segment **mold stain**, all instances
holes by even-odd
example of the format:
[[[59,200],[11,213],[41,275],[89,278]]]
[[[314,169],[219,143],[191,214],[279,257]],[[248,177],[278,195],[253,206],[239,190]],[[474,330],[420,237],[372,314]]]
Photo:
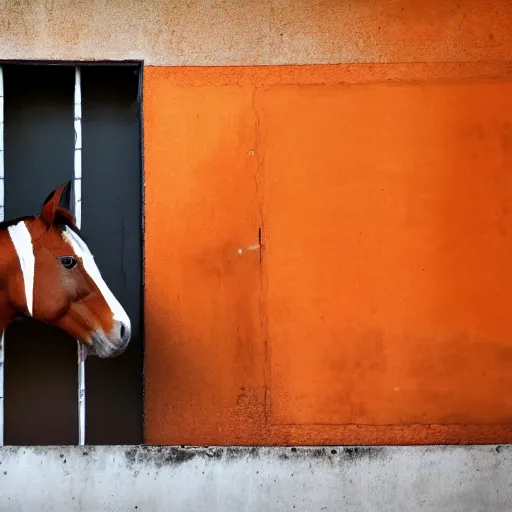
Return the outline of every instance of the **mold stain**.
[[[133,468],[141,465],[146,466],[150,465],[156,468],[179,466],[196,460],[234,462],[241,460],[269,460],[276,459],[283,462],[299,461],[309,461],[313,463],[345,464],[355,462],[364,459],[374,459],[387,457],[386,447],[293,447],[289,448],[251,447],[239,447],[235,446],[223,447],[145,446],[127,447],[124,453],[128,467]]]

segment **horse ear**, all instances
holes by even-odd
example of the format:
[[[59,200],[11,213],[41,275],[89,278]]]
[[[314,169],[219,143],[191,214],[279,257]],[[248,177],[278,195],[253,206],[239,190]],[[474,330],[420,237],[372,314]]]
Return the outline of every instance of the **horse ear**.
[[[61,201],[65,202],[67,208],[69,208],[70,196],[71,182],[67,182],[49,194],[45,201],[40,215],[44,222],[49,226],[53,225],[57,216],[61,216],[74,224],[75,223],[73,217],[68,209],[64,208],[60,205]]]

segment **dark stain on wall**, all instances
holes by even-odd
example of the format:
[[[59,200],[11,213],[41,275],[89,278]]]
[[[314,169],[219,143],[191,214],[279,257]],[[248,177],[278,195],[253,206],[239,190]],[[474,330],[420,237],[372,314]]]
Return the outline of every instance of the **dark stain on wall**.
[[[134,446],[126,448],[125,455],[127,463],[132,469],[139,465],[152,465],[159,469],[165,466],[175,466],[197,459],[208,461],[213,459],[221,461],[230,462],[242,459],[255,459],[276,457],[282,461],[295,460],[342,465],[350,464],[365,459],[385,459],[390,455],[386,447],[301,447],[283,448],[230,446],[226,447],[145,446]]]

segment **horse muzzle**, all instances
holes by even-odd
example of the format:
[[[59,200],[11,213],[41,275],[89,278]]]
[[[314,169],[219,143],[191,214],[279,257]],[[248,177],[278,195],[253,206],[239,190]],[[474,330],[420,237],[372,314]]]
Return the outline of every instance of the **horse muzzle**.
[[[96,330],[91,336],[91,343],[88,348],[89,355],[95,355],[101,358],[111,358],[121,355],[127,348],[131,339],[131,326],[119,321],[114,321],[114,325],[109,335],[107,335],[101,330]]]

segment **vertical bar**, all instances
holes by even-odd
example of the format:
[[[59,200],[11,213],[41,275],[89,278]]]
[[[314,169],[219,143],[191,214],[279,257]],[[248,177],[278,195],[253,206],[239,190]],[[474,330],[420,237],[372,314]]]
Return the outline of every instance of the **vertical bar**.
[[[3,69],[0,65],[0,222],[4,221],[4,195],[5,197],[4,190],[4,90]],[[4,349],[5,335],[5,331],[3,331],[0,336],[0,446],[4,446],[4,373],[5,353]]]
[[[75,70],[74,118],[75,141],[74,160],[74,181],[73,185],[74,195],[74,214],[77,226],[80,230],[81,224],[81,189],[82,167],[82,132],[81,121],[82,115],[81,92],[81,72],[78,65]],[[87,355],[86,349],[81,343],[77,341],[78,365],[78,431],[79,445],[83,446],[85,443],[86,409],[85,367],[86,354]]]

